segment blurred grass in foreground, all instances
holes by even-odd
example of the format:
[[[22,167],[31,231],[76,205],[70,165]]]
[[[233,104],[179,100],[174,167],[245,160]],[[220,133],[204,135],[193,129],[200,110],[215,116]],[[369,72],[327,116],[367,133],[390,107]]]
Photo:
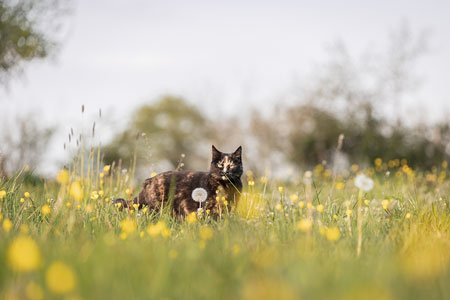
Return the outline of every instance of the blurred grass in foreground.
[[[446,162],[427,173],[416,172],[409,167],[406,161],[397,160],[386,162],[377,159],[371,169],[361,170],[355,165],[341,176],[334,177],[326,166],[318,165],[307,180],[301,175],[282,180],[267,177],[255,178],[250,171],[243,179],[247,183],[237,209],[217,220],[212,220],[207,212],[177,221],[167,214],[154,215],[146,210],[120,210],[110,203],[116,197],[130,198],[140,190],[132,185],[133,170],[125,171],[116,166],[99,165],[100,150],[91,150],[89,154],[80,153],[79,157],[68,170],[63,169],[54,180],[34,186],[23,183],[23,174],[19,174],[0,183],[0,294],[3,299],[305,299],[373,299],[416,298],[439,299],[450,297],[450,251],[449,182]],[[357,214],[358,190],[352,181],[361,171],[375,180],[374,188],[362,196],[362,248],[360,257],[356,256],[357,240]]]

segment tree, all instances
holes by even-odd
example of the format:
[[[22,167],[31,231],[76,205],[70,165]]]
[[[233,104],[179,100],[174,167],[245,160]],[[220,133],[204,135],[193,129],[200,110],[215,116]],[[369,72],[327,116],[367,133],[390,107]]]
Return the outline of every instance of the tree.
[[[15,172],[25,167],[33,170],[38,167],[47,146],[54,132],[54,128],[43,128],[40,125],[36,115],[31,114],[18,117],[13,120],[4,119],[3,127],[0,131],[0,140],[2,141],[0,144],[0,176]],[[3,130],[7,128],[8,124],[15,124],[15,130]]]
[[[158,164],[164,169],[177,167],[182,154],[186,156],[186,167],[190,169],[198,167],[203,162],[206,166],[207,161],[202,153],[202,149],[210,149],[205,146],[210,134],[205,117],[201,114],[197,108],[187,103],[182,98],[167,96],[153,104],[140,107],[131,118],[131,122],[127,129],[117,135],[110,144],[104,148],[104,159],[107,164],[122,159],[123,164],[128,165],[136,152],[138,169],[146,168],[147,173],[150,164]],[[161,166],[162,161],[165,165]]]
[[[407,26],[403,25],[392,34],[385,52],[377,52],[372,49],[357,60],[350,55],[343,43],[338,43],[332,48],[331,57],[327,62],[318,66],[300,92],[296,94],[291,105],[285,106],[268,117],[264,118],[255,114],[253,123],[257,125],[253,131],[258,140],[258,149],[272,149],[274,145],[282,149],[287,161],[296,166],[315,165],[323,160],[332,161],[338,137],[341,133],[345,135],[342,151],[351,158],[352,162],[366,163],[380,157],[386,160],[400,158],[406,158],[413,166],[427,168],[440,163],[450,152],[448,133],[448,126],[445,122],[434,127],[423,125],[412,125],[407,123],[401,108],[402,101],[413,95],[419,83],[414,69],[417,62],[426,49],[426,34],[412,35]],[[257,133],[265,128],[265,134]],[[434,135],[440,138],[429,138]]]
[[[55,50],[57,43],[57,36],[62,24],[61,17],[67,10],[67,1],[61,0],[21,0],[17,1],[3,0],[0,3],[0,85],[6,86],[11,77],[16,75],[22,73],[25,63],[35,59],[41,59],[46,57]]]

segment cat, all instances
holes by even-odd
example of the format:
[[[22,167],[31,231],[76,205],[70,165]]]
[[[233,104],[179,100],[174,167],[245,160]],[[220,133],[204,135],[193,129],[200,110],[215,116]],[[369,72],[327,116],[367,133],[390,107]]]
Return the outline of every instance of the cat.
[[[226,210],[228,211],[232,205],[237,205],[242,189],[242,184],[241,177],[243,173],[242,154],[242,148],[240,145],[234,153],[222,153],[212,144],[212,159],[209,172],[179,171],[168,171],[147,179],[144,182],[142,191],[133,200],[127,201],[123,199],[116,199],[115,203],[121,203],[123,207],[129,207],[136,203],[139,209],[147,205],[150,211],[158,212],[164,207],[171,207],[172,214],[178,217],[186,216],[197,211],[200,207],[215,217]]]

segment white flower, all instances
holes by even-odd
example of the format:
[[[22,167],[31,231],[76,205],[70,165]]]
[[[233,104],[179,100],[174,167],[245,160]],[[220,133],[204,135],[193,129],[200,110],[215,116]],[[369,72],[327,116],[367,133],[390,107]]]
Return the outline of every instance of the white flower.
[[[311,171],[307,171],[304,173],[303,182],[306,184],[311,184],[312,182],[312,175],[313,175]]]
[[[193,190],[192,195],[192,199],[197,202],[202,203],[200,202],[205,202],[207,198],[207,191],[205,189],[201,188],[197,188]]]
[[[357,175],[354,181],[355,186],[356,186],[360,189],[366,192],[371,190],[373,188],[374,184],[373,180],[365,175],[363,174]]]

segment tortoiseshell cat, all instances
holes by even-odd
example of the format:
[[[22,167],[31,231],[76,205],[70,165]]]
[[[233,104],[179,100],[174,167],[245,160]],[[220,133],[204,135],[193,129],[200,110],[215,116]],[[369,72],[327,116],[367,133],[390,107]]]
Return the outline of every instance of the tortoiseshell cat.
[[[224,205],[219,203],[216,199],[218,190],[222,190],[222,196],[224,196],[229,204],[227,208],[233,204],[237,204],[242,188],[241,177],[243,173],[242,156],[242,148],[240,147],[233,153],[222,153],[212,146],[212,160],[209,172],[177,171],[170,171],[159,174],[151,178],[145,180],[142,190],[137,197],[130,201],[126,201],[122,199],[118,199],[114,202],[120,202],[125,207],[135,204],[139,204],[139,208],[145,205],[156,212],[170,204],[168,200],[170,200],[172,207],[172,211],[175,216],[184,216],[196,211],[200,206],[199,202],[194,201],[192,194],[194,189],[201,188],[206,191],[206,201],[200,204],[204,210],[209,209],[212,215],[217,215],[219,212],[219,206],[224,209]]]

